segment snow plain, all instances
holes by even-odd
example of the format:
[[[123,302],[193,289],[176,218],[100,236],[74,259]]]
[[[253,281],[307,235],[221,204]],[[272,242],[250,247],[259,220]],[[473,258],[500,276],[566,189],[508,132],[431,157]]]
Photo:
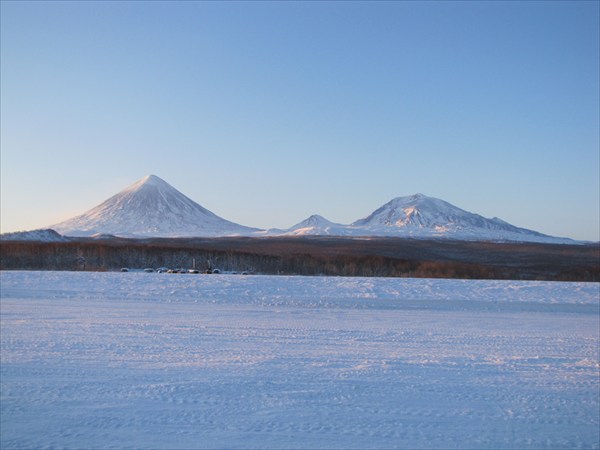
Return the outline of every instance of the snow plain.
[[[1,290],[1,448],[520,448],[600,448],[599,284],[502,281],[146,274],[134,273],[0,272]]]

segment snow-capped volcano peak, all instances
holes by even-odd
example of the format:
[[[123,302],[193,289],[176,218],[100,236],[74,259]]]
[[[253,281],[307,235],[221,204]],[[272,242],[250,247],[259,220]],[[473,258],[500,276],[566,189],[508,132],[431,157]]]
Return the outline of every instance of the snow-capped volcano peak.
[[[336,225],[336,224],[328,220],[322,216],[317,214],[314,214],[309,217],[303,221],[295,225],[293,228],[301,226],[301,227],[312,226],[325,226]]]
[[[332,222],[321,216],[316,214],[314,214],[301,222],[284,231],[282,234],[291,235],[346,235],[350,233],[345,226],[337,223]]]
[[[479,223],[479,219],[484,219],[480,216],[469,213],[442,200],[420,194],[416,194],[405,197],[398,197],[383,205],[366,218],[354,222],[352,226],[387,227],[396,227],[408,229],[414,229],[439,228],[447,229],[449,226],[474,225],[474,221]],[[469,224],[464,223],[467,218]]]
[[[214,236],[248,234],[257,230],[236,224],[221,218],[192,200],[155,175],[148,175],[110,198],[101,204],[81,215],[51,227],[63,235],[80,236],[89,236],[97,233],[138,237],[149,236],[160,237],[197,236]]]
[[[126,189],[127,191],[128,189],[133,190],[138,189],[144,186],[155,186],[172,187],[159,177],[155,175],[151,174],[147,175]]]
[[[117,195],[126,196],[127,194],[134,195],[140,195],[146,193],[150,195],[158,194],[161,195],[177,192],[179,198],[183,197],[188,198],[179,192],[168,183],[159,177],[155,175],[150,174],[137,181],[128,187],[124,189]]]

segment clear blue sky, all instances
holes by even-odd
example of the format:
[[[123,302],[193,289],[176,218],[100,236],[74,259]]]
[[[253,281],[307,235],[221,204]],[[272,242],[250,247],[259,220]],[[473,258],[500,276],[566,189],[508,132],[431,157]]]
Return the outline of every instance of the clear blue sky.
[[[446,200],[467,210],[553,235],[599,240],[599,152],[599,3],[595,1],[537,2],[46,2],[1,1],[1,232],[43,227],[83,212],[145,175],[156,174],[205,207],[228,220],[255,227],[288,227],[315,212],[341,224],[355,221],[395,197],[419,192]]]

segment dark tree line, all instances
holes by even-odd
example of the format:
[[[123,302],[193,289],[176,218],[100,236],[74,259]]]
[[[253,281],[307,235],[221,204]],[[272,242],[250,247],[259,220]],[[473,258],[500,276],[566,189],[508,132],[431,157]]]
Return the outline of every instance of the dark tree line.
[[[232,238],[228,240],[129,240],[121,239],[97,241],[92,239],[53,243],[6,241],[0,241],[0,270],[78,270],[101,271],[118,270],[123,267],[132,268],[190,268],[194,265],[201,271],[212,267],[225,271],[270,274],[350,276],[407,277],[482,279],[530,279],[584,281],[600,281],[600,260],[598,246],[587,247],[565,246],[556,248],[525,244],[521,246],[484,243],[452,243],[436,241],[379,241],[357,243],[346,239],[321,240],[317,239],[257,240]]]

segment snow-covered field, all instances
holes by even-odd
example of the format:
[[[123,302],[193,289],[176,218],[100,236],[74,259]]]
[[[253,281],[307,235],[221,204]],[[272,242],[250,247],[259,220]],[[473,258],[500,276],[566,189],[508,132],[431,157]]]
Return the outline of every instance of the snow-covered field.
[[[599,354],[599,284],[538,282],[150,274],[131,273],[1,272],[1,448],[556,448],[599,448],[600,407]]]

